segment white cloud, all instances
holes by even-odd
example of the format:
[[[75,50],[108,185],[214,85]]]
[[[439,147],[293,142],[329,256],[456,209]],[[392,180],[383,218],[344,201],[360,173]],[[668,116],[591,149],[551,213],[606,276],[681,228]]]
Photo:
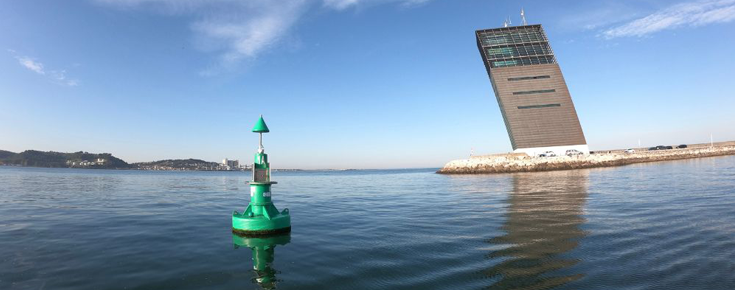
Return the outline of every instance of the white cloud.
[[[343,10],[347,8],[360,5],[375,4],[379,4],[391,2],[396,2],[401,4],[405,6],[413,6],[423,4],[428,2],[431,0],[323,0],[324,6],[337,10]]]
[[[66,74],[67,74],[66,70],[61,70],[57,71],[55,70],[51,70],[53,71],[49,71],[49,75],[54,82],[58,84],[66,85],[71,87],[79,85],[79,81],[74,79],[68,79]]]
[[[23,57],[16,56],[16,58],[19,62],[21,65],[30,70],[42,75],[45,75],[44,66],[42,63],[36,61],[31,58],[26,56],[21,56]]]
[[[403,4],[408,6],[417,5],[423,4],[428,2],[431,0],[403,0],[402,2]]]
[[[635,8],[630,1],[590,1],[564,9],[565,12],[559,20],[559,27],[575,31],[580,30],[596,30],[601,28],[608,27],[614,24],[629,21],[640,17],[637,13]]]
[[[190,25],[197,46],[206,51],[217,53],[218,61],[214,68],[203,72],[204,75],[210,75],[223,68],[230,68],[239,63],[244,59],[253,59],[283,37],[308,7],[308,2],[314,0],[92,0],[99,3],[125,9],[141,8],[146,9],[153,9],[164,14],[180,15],[187,16],[193,19]]]
[[[240,10],[216,13],[197,21],[192,24],[192,30],[201,35],[203,41],[208,42],[205,46],[218,48],[220,52],[220,58],[223,64],[228,65],[236,63],[245,58],[254,58],[284,36],[304,11],[306,0],[280,0],[277,6],[267,1],[255,1]]]
[[[52,82],[58,84],[72,87],[79,85],[79,81],[75,79],[68,79],[66,70],[47,70],[44,68],[44,64],[28,56],[21,56],[17,55],[16,51],[11,49],[6,49],[9,53],[13,54],[13,57],[17,59],[20,65],[40,75],[44,75],[50,78]]]
[[[217,70],[223,68],[230,68],[244,60],[255,58],[262,53],[267,51],[270,47],[284,38],[301,17],[314,4],[320,3],[329,9],[340,10],[364,4],[377,4],[391,2],[409,6],[425,3],[431,0],[93,0],[95,2],[124,9],[143,8],[155,9],[165,14],[185,15],[193,18],[190,26],[197,44],[201,49],[218,54],[219,61],[215,69],[206,70],[203,75],[211,75]]]
[[[707,0],[677,4],[644,17],[640,18],[619,26],[608,29],[602,32],[602,36],[608,39],[620,37],[640,37],[664,30],[682,27],[694,27],[717,23],[725,23],[735,20],[735,0]]]
[[[58,81],[62,81],[66,79],[66,71],[64,70],[60,70],[62,71],[52,71],[50,72],[50,76],[54,79]]]
[[[324,0],[324,5],[331,8],[339,10],[342,10],[354,5],[356,5],[360,2],[362,1],[358,0]]]

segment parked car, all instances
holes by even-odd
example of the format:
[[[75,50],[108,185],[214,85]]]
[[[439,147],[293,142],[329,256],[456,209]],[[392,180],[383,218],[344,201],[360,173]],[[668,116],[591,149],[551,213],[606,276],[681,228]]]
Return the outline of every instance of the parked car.
[[[557,155],[552,151],[547,151],[539,155],[539,157],[556,157]]]
[[[666,151],[667,150],[670,150],[674,148],[671,146],[665,146]]]
[[[568,149],[570,150],[566,150],[565,155],[568,156],[576,156],[583,155],[583,153],[582,152],[575,149]]]
[[[651,151],[660,150],[658,147],[651,147],[647,150]]]
[[[628,154],[636,153],[635,152],[635,150],[631,148],[628,149],[627,148],[624,152]]]
[[[689,147],[685,144],[682,144],[678,146],[675,148],[682,149]]]

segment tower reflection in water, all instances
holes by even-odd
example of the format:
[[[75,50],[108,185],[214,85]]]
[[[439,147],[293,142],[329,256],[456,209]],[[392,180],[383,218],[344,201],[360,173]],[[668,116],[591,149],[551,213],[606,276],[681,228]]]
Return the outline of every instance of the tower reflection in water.
[[[246,237],[233,234],[233,243],[236,249],[240,247],[246,247],[251,249],[252,253],[253,268],[256,275],[253,282],[255,282],[265,289],[275,289],[277,280],[276,275],[277,271],[272,266],[275,256],[275,249],[276,245],[285,245],[289,243],[291,238],[289,234],[266,237]]]
[[[513,188],[509,195],[507,219],[502,228],[507,234],[489,240],[491,244],[506,247],[490,254],[490,259],[502,259],[504,260],[484,273],[489,277],[497,280],[489,289],[549,289],[582,278],[583,274],[567,269],[580,262],[567,254],[577,247],[580,240],[585,236],[585,232],[579,226],[586,221],[582,216],[588,189],[588,170],[575,170],[544,173],[516,174],[512,178]]]

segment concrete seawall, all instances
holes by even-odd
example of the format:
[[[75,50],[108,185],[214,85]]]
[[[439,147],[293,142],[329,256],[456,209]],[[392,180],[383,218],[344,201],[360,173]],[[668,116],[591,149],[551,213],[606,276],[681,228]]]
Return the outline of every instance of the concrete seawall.
[[[436,173],[447,174],[483,174],[564,170],[618,166],[640,163],[676,160],[716,156],[735,155],[735,144],[731,142],[717,144],[713,147],[697,145],[684,149],[679,149],[648,151],[640,149],[635,153],[630,154],[617,150],[583,156],[537,157],[532,157],[522,153],[514,153],[493,155],[477,156],[465,159],[450,161]]]

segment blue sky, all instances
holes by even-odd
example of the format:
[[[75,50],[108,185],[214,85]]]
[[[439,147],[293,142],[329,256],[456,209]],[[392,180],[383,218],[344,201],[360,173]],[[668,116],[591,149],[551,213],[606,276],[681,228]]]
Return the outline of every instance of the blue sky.
[[[642,146],[708,142],[712,133],[716,141],[735,140],[735,74],[735,0],[677,1],[510,1],[438,0],[96,0],[63,1],[11,0],[0,3],[0,149],[109,152],[130,162],[189,157],[215,161],[227,158],[249,161],[257,146],[257,135],[248,131],[262,113],[272,132],[265,136],[265,146],[275,168],[373,168],[440,167],[448,160],[467,157],[473,147],[476,155],[511,151],[510,143],[474,38],[475,29],[500,27],[507,16],[516,26],[522,6],[529,22],[543,24],[565,75],[589,145],[593,150]]]

